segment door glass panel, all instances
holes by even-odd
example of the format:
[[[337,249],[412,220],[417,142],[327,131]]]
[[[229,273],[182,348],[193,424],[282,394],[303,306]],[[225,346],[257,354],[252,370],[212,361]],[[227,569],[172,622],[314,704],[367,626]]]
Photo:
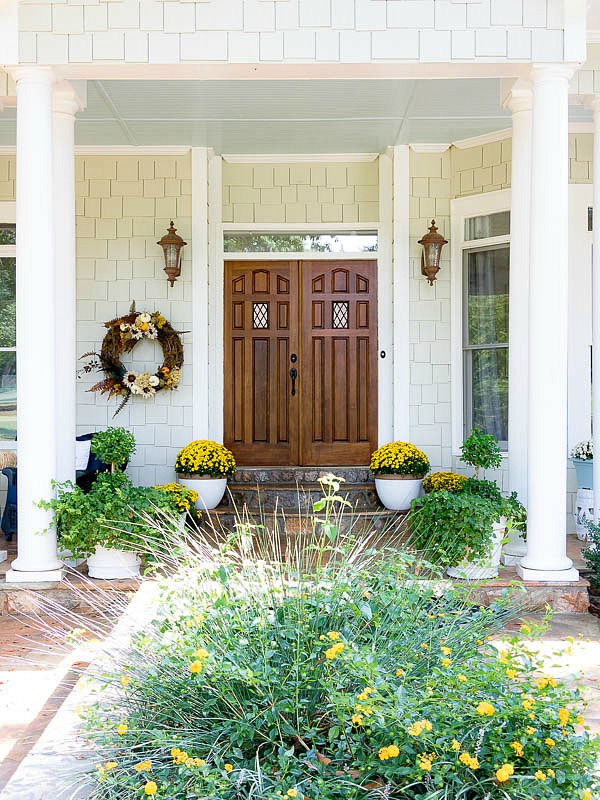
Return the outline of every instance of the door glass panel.
[[[346,301],[333,301],[332,318],[333,322],[332,327],[335,329],[347,329],[349,320],[349,303]]]
[[[508,342],[509,267],[509,246],[476,252],[466,253],[467,263],[467,345],[478,345]]]
[[[0,440],[9,440],[14,441],[16,438],[16,352],[12,351],[8,352],[0,352]]]
[[[253,305],[253,329],[267,329],[269,326],[269,307],[268,303],[259,303],[255,302]]]

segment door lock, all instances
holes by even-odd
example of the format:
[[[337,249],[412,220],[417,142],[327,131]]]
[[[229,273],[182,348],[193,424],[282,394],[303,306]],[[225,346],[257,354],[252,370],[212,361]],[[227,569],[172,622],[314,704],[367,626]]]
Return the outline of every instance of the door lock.
[[[291,394],[294,397],[296,393],[296,389],[295,385],[298,374],[298,370],[294,367],[293,366],[290,370],[290,375],[292,383]]]

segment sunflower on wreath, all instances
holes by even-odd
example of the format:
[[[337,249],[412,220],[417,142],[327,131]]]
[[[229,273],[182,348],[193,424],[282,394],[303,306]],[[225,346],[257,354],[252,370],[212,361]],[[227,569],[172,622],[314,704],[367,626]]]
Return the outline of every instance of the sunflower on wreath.
[[[124,407],[132,395],[149,399],[159,391],[166,389],[172,390],[177,388],[181,379],[181,369],[183,362],[183,346],[179,334],[160,312],[137,312],[133,301],[129,314],[106,322],[105,326],[108,330],[103,340],[100,353],[88,352],[80,358],[93,358],[80,370],[84,374],[96,371],[104,373],[104,378],[88,390],[92,392],[98,391],[102,394],[108,393],[109,398],[115,396],[122,398],[114,416]],[[123,354],[131,352],[137,343],[144,339],[157,340],[161,345],[163,353],[163,362],[154,373],[128,370],[121,360]]]

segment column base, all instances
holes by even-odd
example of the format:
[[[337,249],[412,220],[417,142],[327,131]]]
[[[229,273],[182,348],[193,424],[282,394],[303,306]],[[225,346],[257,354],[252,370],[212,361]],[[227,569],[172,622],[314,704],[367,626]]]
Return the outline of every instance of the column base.
[[[578,570],[572,567],[564,570],[552,570],[534,569],[528,568],[518,564],[516,568],[517,575],[524,581],[541,582],[575,582],[579,581],[579,574]]]
[[[521,554],[508,553],[504,552],[501,557],[501,562],[506,566],[510,566],[519,565],[522,559],[526,554],[526,552]]]
[[[11,569],[7,572],[5,577],[6,583],[21,584],[37,583],[42,582],[49,583],[54,583],[62,581],[65,571],[61,568],[53,570],[30,572],[20,571]]]

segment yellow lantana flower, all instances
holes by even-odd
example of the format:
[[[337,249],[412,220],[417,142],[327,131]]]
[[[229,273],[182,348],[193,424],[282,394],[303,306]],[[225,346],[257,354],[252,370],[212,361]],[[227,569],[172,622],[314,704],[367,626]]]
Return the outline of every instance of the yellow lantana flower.
[[[158,790],[157,784],[153,781],[147,781],[144,787],[144,793],[149,796],[152,796],[156,794]]]
[[[233,765],[229,763],[225,763],[224,766],[225,771],[227,772],[231,772],[233,769]]]
[[[139,763],[134,766],[134,770],[137,772],[150,771],[152,767],[152,763],[150,760],[146,760]]]
[[[478,705],[476,710],[478,714],[486,716],[493,716],[495,712],[494,706],[488,702],[482,700]]]
[[[126,734],[128,730],[128,726],[127,723],[123,722],[116,727],[116,731],[118,735],[122,735]]]

